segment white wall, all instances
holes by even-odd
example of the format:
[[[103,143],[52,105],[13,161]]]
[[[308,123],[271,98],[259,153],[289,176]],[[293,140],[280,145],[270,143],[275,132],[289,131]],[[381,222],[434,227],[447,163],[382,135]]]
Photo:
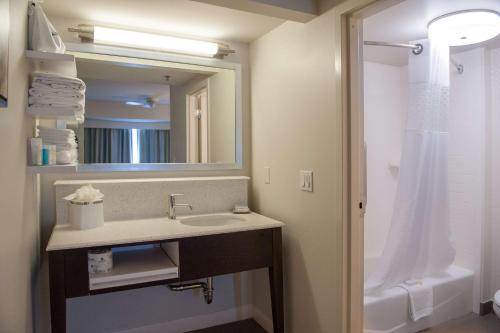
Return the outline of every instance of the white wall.
[[[490,188],[490,194],[488,210],[488,217],[484,237],[485,244],[484,249],[484,284],[482,299],[484,301],[491,300],[497,290],[500,290],[500,262],[499,258],[500,248],[500,176],[498,172],[500,168],[500,64],[500,47],[491,51],[486,61],[490,69],[488,77],[490,85],[489,88],[490,95],[487,102],[491,112],[491,142],[488,153],[490,157],[491,166],[488,172]]]
[[[365,258],[371,258],[381,256],[390,227],[397,185],[399,168],[388,165],[399,166],[400,157],[407,110],[407,66],[393,66],[371,62],[364,62],[364,116],[365,140],[367,148],[368,194],[367,209],[364,221],[365,233],[364,246]]]
[[[136,119],[140,121],[143,120],[153,120],[170,121],[170,105],[156,105],[149,109],[144,108],[140,106],[131,106],[121,102],[107,101],[87,100],[85,103],[86,118],[111,119],[121,120],[128,119],[132,120]]]
[[[133,128],[140,129],[170,129],[170,122],[136,122],[124,121],[94,120],[90,120],[87,118],[84,123],[84,126],[79,126],[79,130],[85,128],[130,128],[135,129]],[[78,137],[82,141],[83,135],[79,134]]]
[[[26,47],[27,7],[27,1],[10,1],[10,24],[8,80],[9,84],[8,102],[9,108],[0,108],[0,139],[1,144],[0,183],[0,224],[2,229],[0,233],[0,262],[2,266],[0,270],[0,332],[28,333],[33,331],[33,323],[32,314],[34,295],[32,286],[37,280],[36,267],[38,255],[37,200],[36,192],[37,178],[26,174],[27,157],[27,138],[31,135],[34,121],[25,115],[26,100],[28,85],[28,65],[23,53]],[[3,18],[8,13],[2,13]]]
[[[451,239],[456,251],[455,264],[472,270],[475,274],[474,283],[474,311],[479,312],[481,280],[482,233],[486,216],[486,147],[487,143],[486,124],[488,113],[486,106],[486,51],[482,48],[477,48],[469,51],[451,55],[456,62],[465,65],[463,74],[458,74],[453,66],[450,70],[450,102],[449,125],[449,190]]]
[[[285,329],[286,333],[323,333],[341,332],[342,222],[342,171],[341,114],[336,105],[335,47],[334,12],[329,12],[305,24],[287,22],[251,44],[252,109],[252,210],[285,222],[284,237]],[[262,270],[255,274],[253,303],[256,308],[256,314],[270,317],[269,293],[267,271]],[[303,192],[299,190],[299,170],[314,170],[314,192]],[[271,184],[265,184],[265,167],[271,167]]]
[[[235,75],[234,71],[229,70],[225,70],[208,77],[209,105],[209,163],[235,163],[235,148],[235,122],[236,118],[235,89]]]
[[[187,142],[186,121],[186,94],[190,94],[195,92],[204,86],[208,87],[209,113],[209,163],[234,163],[235,159],[235,120],[235,75],[234,71],[228,70],[223,70],[207,78],[192,80],[181,86],[171,86],[171,161],[177,163],[186,163]]]
[[[186,113],[187,108],[186,101],[186,94],[190,94],[208,85],[206,78],[201,79],[197,78],[192,80],[181,86],[171,86],[171,131],[170,135],[171,140],[170,159],[171,163],[186,163],[187,159],[187,133],[186,128],[187,124]]]

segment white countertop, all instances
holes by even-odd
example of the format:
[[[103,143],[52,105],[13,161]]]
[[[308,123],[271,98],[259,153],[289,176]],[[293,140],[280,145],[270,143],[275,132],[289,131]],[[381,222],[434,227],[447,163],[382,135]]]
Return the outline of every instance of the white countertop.
[[[82,230],[77,230],[66,224],[55,226],[51,236],[47,247],[47,251],[103,246],[109,246],[121,244],[145,242],[210,235],[271,228],[284,227],[283,223],[278,221],[255,213],[249,214],[239,214],[238,217],[245,220],[225,225],[215,226],[195,226],[182,224],[179,220],[170,220],[166,217],[105,222],[103,226],[94,229]],[[233,215],[230,212],[226,215]]]

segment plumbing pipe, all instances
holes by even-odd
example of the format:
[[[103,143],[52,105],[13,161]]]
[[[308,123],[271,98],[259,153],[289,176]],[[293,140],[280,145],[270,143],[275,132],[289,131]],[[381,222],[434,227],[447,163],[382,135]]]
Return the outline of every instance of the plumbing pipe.
[[[214,289],[213,286],[213,277],[208,277],[206,282],[197,282],[181,284],[172,285],[168,285],[169,289],[173,291],[181,291],[197,289],[203,289],[203,293],[205,301],[207,304],[211,304],[213,300]]]

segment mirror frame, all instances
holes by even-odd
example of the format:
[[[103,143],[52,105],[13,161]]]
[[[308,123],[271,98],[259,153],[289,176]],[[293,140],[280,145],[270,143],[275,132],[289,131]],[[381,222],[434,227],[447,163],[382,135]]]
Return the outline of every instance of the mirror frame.
[[[113,172],[136,171],[187,171],[191,170],[196,171],[221,170],[241,170],[243,167],[243,119],[242,110],[243,106],[242,85],[242,65],[240,64],[215,59],[190,56],[178,55],[134,49],[98,45],[81,43],[66,43],[66,53],[70,54],[75,53],[83,53],[107,55],[148,60],[171,62],[185,64],[234,70],[235,74],[235,163],[146,163],[142,164],[122,163],[96,164],[78,164],[77,172]]]

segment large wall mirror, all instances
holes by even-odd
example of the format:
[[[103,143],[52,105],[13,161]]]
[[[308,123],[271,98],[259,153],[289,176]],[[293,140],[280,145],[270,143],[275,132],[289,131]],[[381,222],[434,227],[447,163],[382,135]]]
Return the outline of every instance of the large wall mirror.
[[[241,100],[240,85],[241,73],[239,65],[226,64],[220,67],[173,61],[81,52],[70,52],[75,55],[78,77],[86,83],[85,120],[82,124],[68,126],[74,129],[78,139],[80,170],[85,171],[197,169],[210,168],[241,168]]]

